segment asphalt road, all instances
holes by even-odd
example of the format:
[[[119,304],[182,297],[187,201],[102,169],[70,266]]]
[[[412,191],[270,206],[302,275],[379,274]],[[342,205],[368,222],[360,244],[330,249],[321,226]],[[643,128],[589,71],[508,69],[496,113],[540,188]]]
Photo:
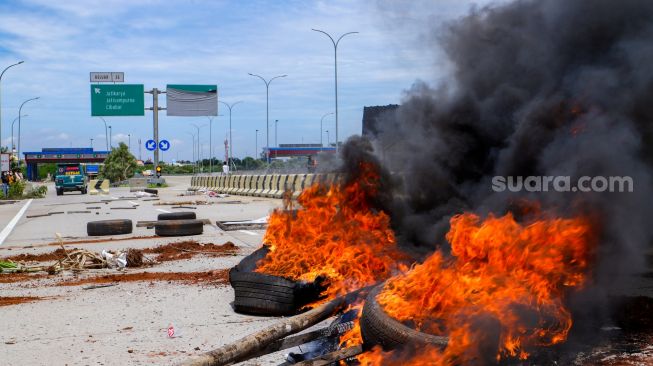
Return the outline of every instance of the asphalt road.
[[[193,285],[161,281],[121,282],[118,286],[83,291],[83,286],[58,286],[63,282],[93,276],[119,273],[114,269],[101,269],[78,274],[66,272],[19,282],[0,283],[0,297],[40,296],[40,301],[0,307],[0,364],[61,365],[173,364],[239,338],[271,323],[274,319],[236,314],[231,307],[233,292],[229,286],[197,283]],[[263,230],[223,231],[214,226],[205,225],[203,235],[167,238],[154,237],[154,230],[136,226],[132,234],[109,237],[100,242],[83,242],[92,239],[85,234],[87,221],[124,218],[135,221],[156,219],[159,213],[180,211],[172,208],[172,202],[207,201],[209,205],[194,205],[196,214],[198,218],[214,221],[257,219],[268,215],[271,210],[281,206],[281,200],[235,196],[220,198],[210,198],[206,196],[180,196],[190,184],[190,177],[167,177],[170,187],[160,190],[159,201],[138,199],[126,188],[112,188],[108,196],[82,195],[74,192],[57,197],[51,185],[46,198],[0,206],[0,229],[7,234],[0,244],[0,259],[22,253],[45,253],[54,251],[55,232],[65,239],[67,249],[81,248],[100,253],[103,249],[146,248],[189,239],[203,243],[222,244],[230,240],[239,247],[238,256],[196,256],[191,259],[166,262],[144,269],[127,269],[127,273],[150,272],[206,272],[229,268],[261,245]],[[282,363],[281,354],[268,359],[245,364]],[[171,323],[176,329],[176,338],[168,338],[167,329]],[[54,212],[64,212],[40,217],[27,217]],[[92,211],[88,213],[77,213],[73,211]]]

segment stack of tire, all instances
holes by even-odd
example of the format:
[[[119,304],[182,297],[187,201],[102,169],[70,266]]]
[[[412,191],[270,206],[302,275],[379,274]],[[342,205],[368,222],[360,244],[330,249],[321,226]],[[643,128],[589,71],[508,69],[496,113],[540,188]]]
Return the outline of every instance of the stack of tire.
[[[155,229],[155,234],[159,236],[179,236],[198,235],[203,233],[203,221],[196,219],[196,214],[193,212],[176,212],[174,213],[165,213],[159,214],[157,223],[154,225]]]
[[[230,284],[234,288],[235,298],[233,305],[235,311],[241,313],[255,315],[276,316],[293,315],[302,311],[305,305],[317,301],[325,288],[319,279],[311,283],[302,282],[262,273],[255,272],[257,263],[268,254],[269,249],[264,246],[245,258],[237,265],[230,270],[229,275]]]
[[[421,348],[434,346],[442,348],[446,347],[448,341],[448,337],[442,336],[436,336],[418,331],[408,326],[389,316],[383,309],[376,299],[377,295],[383,290],[383,283],[370,292],[366,299],[360,321],[361,333],[365,348],[370,349],[375,346],[381,346],[385,351],[400,349],[409,352],[421,349]]]

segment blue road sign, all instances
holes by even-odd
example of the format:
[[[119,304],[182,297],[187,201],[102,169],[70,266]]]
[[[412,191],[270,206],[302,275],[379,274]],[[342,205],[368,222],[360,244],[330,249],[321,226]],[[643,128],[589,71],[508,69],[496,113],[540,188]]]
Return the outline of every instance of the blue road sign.
[[[165,140],[160,140],[159,145],[159,149],[162,151],[166,151],[170,148],[170,144],[169,141]]]
[[[146,140],[145,146],[148,151],[152,151],[156,150],[157,145],[155,141],[151,139],[147,141]]]

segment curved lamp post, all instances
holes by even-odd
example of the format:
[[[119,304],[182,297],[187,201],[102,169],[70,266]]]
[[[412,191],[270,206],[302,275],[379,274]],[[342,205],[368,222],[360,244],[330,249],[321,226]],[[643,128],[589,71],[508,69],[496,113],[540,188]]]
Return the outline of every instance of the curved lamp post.
[[[109,137],[107,124],[104,118],[102,117],[98,117],[104,122],[105,128],[105,134],[106,146],[106,150],[109,151]]]
[[[6,71],[10,68],[21,64],[25,62],[24,61],[20,61],[16,63],[8,66],[0,73],[0,85],[1,83],[2,77]],[[1,147],[2,136],[2,132],[1,134],[2,128],[2,122],[1,103],[1,93],[0,95],[0,145]],[[12,140],[12,145],[13,143],[13,138]]]
[[[339,150],[338,143],[338,101],[337,66],[337,47],[341,39],[346,36],[352,34],[356,34],[360,32],[350,32],[343,34],[339,37],[337,41],[334,41],[333,37],[326,32],[321,30],[315,29],[311,30],[325,34],[332,42],[334,47],[334,58],[335,80],[335,130],[336,150],[336,154]]]
[[[286,74],[273,77],[267,81],[259,75],[248,73],[251,76],[257,77],[265,83],[266,87],[266,146],[267,144],[266,159],[267,163],[270,163],[269,136],[269,86],[271,82],[275,79],[284,77],[288,76]]]
[[[14,142],[14,126],[15,122],[20,118],[18,117],[17,117],[13,120],[12,125],[12,130],[11,128],[12,134],[11,140],[12,148],[12,152],[15,152],[16,146]],[[27,114],[23,115],[22,116],[22,117],[26,117],[29,115]]]
[[[225,102],[221,101],[218,101],[221,103],[227,106],[229,110],[229,150],[230,148],[229,154],[232,161],[233,159],[233,155],[232,130],[232,108],[238,104],[243,102],[242,101],[238,101],[231,104],[231,105]]]
[[[328,116],[334,114],[334,112],[330,112],[325,114],[324,114],[321,119],[320,126],[320,141],[321,149],[323,146],[323,119]]]
[[[18,121],[19,125],[18,126],[18,156],[19,166],[20,164],[21,142],[21,118],[22,108],[27,102],[35,100],[40,99],[40,97],[36,97],[34,98],[28,99],[23,102],[19,108],[19,112]]]

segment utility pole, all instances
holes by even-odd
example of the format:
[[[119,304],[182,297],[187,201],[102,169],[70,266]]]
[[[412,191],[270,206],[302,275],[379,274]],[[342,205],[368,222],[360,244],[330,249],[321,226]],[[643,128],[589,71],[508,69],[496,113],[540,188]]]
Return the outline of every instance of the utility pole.
[[[90,139],[90,146],[92,150],[93,148],[93,140],[95,139],[91,138]]]
[[[112,145],[112,126],[108,126],[109,130],[109,142],[110,148],[111,150],[113,146]]]
[[[131,136],[132,135],[128,134],[128,150],[130,154],[131,152]]]
[[[142,151],[141,138],[138,139],[139,151],[139,160],[143,161],[142,160]]]

